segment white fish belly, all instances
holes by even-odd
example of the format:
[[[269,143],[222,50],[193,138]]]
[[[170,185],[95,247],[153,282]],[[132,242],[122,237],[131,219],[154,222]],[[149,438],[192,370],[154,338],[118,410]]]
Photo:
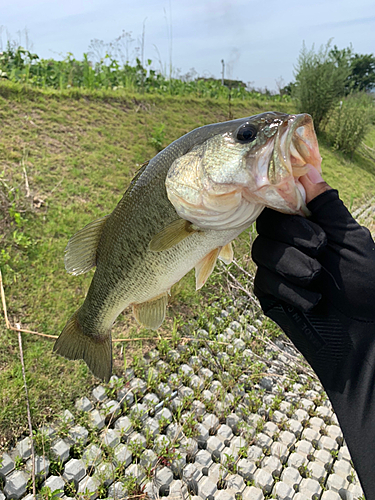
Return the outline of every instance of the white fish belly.
[[[194,233],[172,248],[161,252],[149,252],[144,264],[144,270],[140,269],[140,285],[138,289],[134,291],[133,302],[139,303],[147,301],[167,291],[201,261],[205,257],[213,250],[223,246],[230,242],[240,234],[242,230],[234,229],[236,230],[212,231],[212,230],[200,233]],[[148,272],[144,272],[147,268]]]

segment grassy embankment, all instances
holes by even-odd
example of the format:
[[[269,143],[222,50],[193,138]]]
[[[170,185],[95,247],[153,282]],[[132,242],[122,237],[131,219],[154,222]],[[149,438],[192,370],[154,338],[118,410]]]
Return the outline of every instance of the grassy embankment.
[[[76,277],[66,275],[63,263],[64,248],[69,238],[87,223],[112,211],[139,165],[156,154],[155,142],[164,146],[197,126],[229,119],[228,100],[185,97],[170,97],[122,94],[114,91],[41,91],[0,83],[0,194],[4,193],[8,200],[0,199],[0,267],[3,273],[10,322],[45,334],[58,335],[66,321],[82,302],[93,274]],[[95,381],[83,363],[67,361],[52,354],[52,341],[35,336],[23,335],[24,351],[33,425],[37,426],[44,420],[51,418],[64,408],[71,407],[76,397],[86,393]],[[2,319],[0,325],[0,445],[4,445],[27,429],[26,409],[18,347],[17,334],[6,330]],[[347,205],[356,206],[374,194],[375,165],[357,154],[351,160],[329,149],[321,142],[325,178],[332,186],[337,187]],[[197,294],[194,290],[194,279],[192,272],[173,290],[167,320],[159,332],[162,336],[171,333],[175,317],[181,325],[201,313],[213,294],[219,294],[214,284],[219,280],[217,275]],[[138,326],[129,311],[125,311],[119,318],[113,330],[113,337],[144,337],[144,341],[114,345],[114,373],[121,374],[124,364],[123,346],[128,362],[134,353],[139,352],[149,345],[150,332]],[[233,100],[230,107],[233,118],[251,115],[270,109],[293,112],[292,103],[274,103],[254,99],[246,101]],[[237,257],[248,257],[249,247],[246,236],[236,246]],[[374,147],[375,133],[373,128],[368,135],[368,145]],[[28,198],[24,171],[31,191]],[[165,135],[159,133],[161,124],[165,126]]]

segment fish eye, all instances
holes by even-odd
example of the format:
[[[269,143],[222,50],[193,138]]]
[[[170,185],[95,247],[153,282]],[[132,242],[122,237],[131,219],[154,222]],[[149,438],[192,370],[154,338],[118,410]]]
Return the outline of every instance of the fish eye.
[[[242,143],[249,143],[255,140],[257,135],[257,128],[253,125],[248,123],[244,123],[246,124],[241,125],[237,131],[236,136],[237,140]]]

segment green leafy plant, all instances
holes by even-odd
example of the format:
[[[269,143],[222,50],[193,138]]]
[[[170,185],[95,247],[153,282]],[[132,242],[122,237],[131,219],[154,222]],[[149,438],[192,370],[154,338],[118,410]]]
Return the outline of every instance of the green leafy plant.
[[[338,99],[345,95],[347,81],[350,74],[350,69],[347,64],[342,64],[332,56],[330,42],[325,46],[321,46],[319,50],[315,53],[314,45],[309,51],[304,44],[300,53],[295,70],[296,83],[293,93],[298,102],[299,110],[302,112],[308,113],[313,117],[315,130],[319,132],[327,119],[328,115],[335,105]]]

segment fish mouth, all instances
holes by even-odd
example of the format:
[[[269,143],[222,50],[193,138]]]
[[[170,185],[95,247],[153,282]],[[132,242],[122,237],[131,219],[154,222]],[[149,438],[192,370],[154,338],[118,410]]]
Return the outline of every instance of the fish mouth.
[[[301,211],[306,215],[308,211],[305,206],[306,195],[303,187],[299,180],[300,177],[306,174],[313,165],[321,174],[321,157],[319,152],[319,148],[311,116],[307,114],[300,114],[296,115],[290,115],[279,127],[275,139],[274,149],[268,167],[268,177],[270,184],[280,189],[280,193],[290,208],[297,211]],[[294,185],[295,189],[284,191],[283,186],[286,182],[290,185],[290,180],[294,181]]]

